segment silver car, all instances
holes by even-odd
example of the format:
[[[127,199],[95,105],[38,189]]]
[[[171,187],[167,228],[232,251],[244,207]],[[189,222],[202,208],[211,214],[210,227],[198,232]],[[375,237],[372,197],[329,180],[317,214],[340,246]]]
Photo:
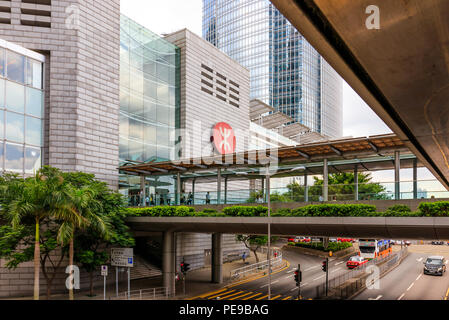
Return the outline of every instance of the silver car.
[[[424,274],[433,274],[443,276],[444,272],[446,272],[446,268],[445,259],[443,256],[429,256],[424,263]]]

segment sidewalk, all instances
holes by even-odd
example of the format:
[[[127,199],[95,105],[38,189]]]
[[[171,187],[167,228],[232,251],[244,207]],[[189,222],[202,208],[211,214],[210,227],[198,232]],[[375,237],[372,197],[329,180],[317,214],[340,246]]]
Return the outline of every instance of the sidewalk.
[[[226,285],[230,278],[230,272],[235,269],[256,263],[256,260],[252,251],[244,264],[242,259],[223,264],[223,284],[215,284],[211,283],[211,266],[191,271],[187,274],[186,283],[186,295],[183,297],[183,285],[182,281],[176,281],[176,295],[175,299],[184,299],[219,289]],[[162,287],[162,277],[155,277],[157,278],[132,280],[131,283],[131,291],[136,290]],[[90,290],[75,290],[75,300],[103,300],[103,287],[94,288],[95,297],[89,297]],[[106,299],[116,296],[116,289],[115,284],[108,284],[106,294]],[[68,300],[68,292],[61,294],[53,294],[51,300]],[[125,296],[127,289],[126,281],[119,284],[119,295]],[[32,300],[32,297],[23,297],[21,298],[8,298],[8,300]],[[266,260],[266,254],[258,253],[259,260],[262,261]],[[42,288],[41,300],[47,300],[43,288]]]

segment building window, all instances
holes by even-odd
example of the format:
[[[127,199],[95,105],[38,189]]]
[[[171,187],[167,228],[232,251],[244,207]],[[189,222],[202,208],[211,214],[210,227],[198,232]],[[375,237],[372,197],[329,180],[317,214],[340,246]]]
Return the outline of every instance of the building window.
[[[0,66],[4,65],[4,69],[0,67],[0,77],[6,77],[6,79],[0,79],[0,170],[25,174],[31,174],[40,168],[42,159],[43,133],[43,106],[44,102],[43,83],[43,63],[4,48],[0,48]]]
[[[25,77],[25,57],[17,53],[8,50],[7,53],[7,78],[9,79],[17,82],[24,83]]]

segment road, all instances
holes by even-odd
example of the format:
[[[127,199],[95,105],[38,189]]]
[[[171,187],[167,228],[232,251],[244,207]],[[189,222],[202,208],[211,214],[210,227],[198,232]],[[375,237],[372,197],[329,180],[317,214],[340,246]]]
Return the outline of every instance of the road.
[[[302,275],[301,294],[304,300],[314,296],[315,287],[325,282],[325,273],[321,270],[323,258],[284,251],[283,258],[289,262],[288,268],[284,268],[279,272],[272,273],[271,292],[272,300],[293,300],[298,298],[298,290],[294,278],[294,270],[296,270],[298,264],[301,264]],[[197,299],[244,300],[266,300],[268,297],[268,277],[266,276],[234,286],[229,286],[219,291],[211,292],[197,297]],[[329,278],[335,277],[343,273],[348,271],[345,264],[348,258],[340,259],[331,258],[329,264],[330,273]]]
[[[429,250],[415,250],[420,252],[412,252],[405,258],[401,264],[391,271],[380,280],[379,289],[367,289],[353,299],[355,300],[437,300],[448,299],[449,287],[449,272],[445,273],[442,277],[438,276],[428,275],[423,275],[423,261],[430,255],[438,255],[438,245],[435,249]],[[445,255],[446,259],[449,256]]]

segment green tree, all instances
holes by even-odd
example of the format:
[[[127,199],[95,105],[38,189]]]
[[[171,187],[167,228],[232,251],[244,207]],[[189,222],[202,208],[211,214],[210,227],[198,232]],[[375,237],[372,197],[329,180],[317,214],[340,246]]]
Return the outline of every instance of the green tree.
[[[123,210],[125,205],[125,199],[121,194],[113,192],[108,188],[107,184],[96,180],[94,176],[95,175],[77,172],[75,173],[64,173],[65,179],[78,188],[88,188],[95,191],[93,200],[97,205],[92,208],[92,212],[98,219],[97,223],[89,224],[89,226],[82,230],[78,230],[75,238],[76,244],[74,247],[74,259],[77,263],[81,263],[84,270],[89,273],[90,281],[90,295],[93,296],[93,283],[94,273],[99,267],[107,262],[110,257],[105,250],[108,246],[134,247],[135,242],[133,237],[125,223],[126,214],[126,210]]]
[[[267,236],[247,235],[236,235],[236,241],[238,241],[242,242],[245,246],[247,248],[254,253],[256,260],[256,262],[259,262],[259,258],[257,252],[258,249],[268,243],[268,238]],[[271,242],[277,241],[277,237],[271,237]]]
[[[1,213],[3,217],[11,226],[13,230],[25,230],[21,227],[34,224],[34,246],[33,250],[34,270],[34,299],[39,301],[39,281],[41,249],[40,242],[40,223],[45,219],[53,217],[59,214],[64,207],[64,201],[67,195],[67,187],[59,170],[47,166],[42,168],[32,177],[26,179],[22,179],[12,175],[6,175],[0,182]]]
[[[354,173],[336,173],[329,175],[328,183],[329,187],[328,192],[330,201],[334,196],[336,200],[353,200],[355,195],[354,180]],[[386,193],[386,188],[379,183],[376,182],[372,182],[372,177],[370,173],[358,173],[359,193],[359,199],[364,200],[369,199],[378,200],[391,198]],[[297,201],[303,201],[304,197],[304,187],[295,182],[287,186],[288,190],[287,195]],[[321,196],[324,183],[323,179],[314,176],[314,185],[309,187],[309,195],[312,200],[318,200],[319,196]]]

